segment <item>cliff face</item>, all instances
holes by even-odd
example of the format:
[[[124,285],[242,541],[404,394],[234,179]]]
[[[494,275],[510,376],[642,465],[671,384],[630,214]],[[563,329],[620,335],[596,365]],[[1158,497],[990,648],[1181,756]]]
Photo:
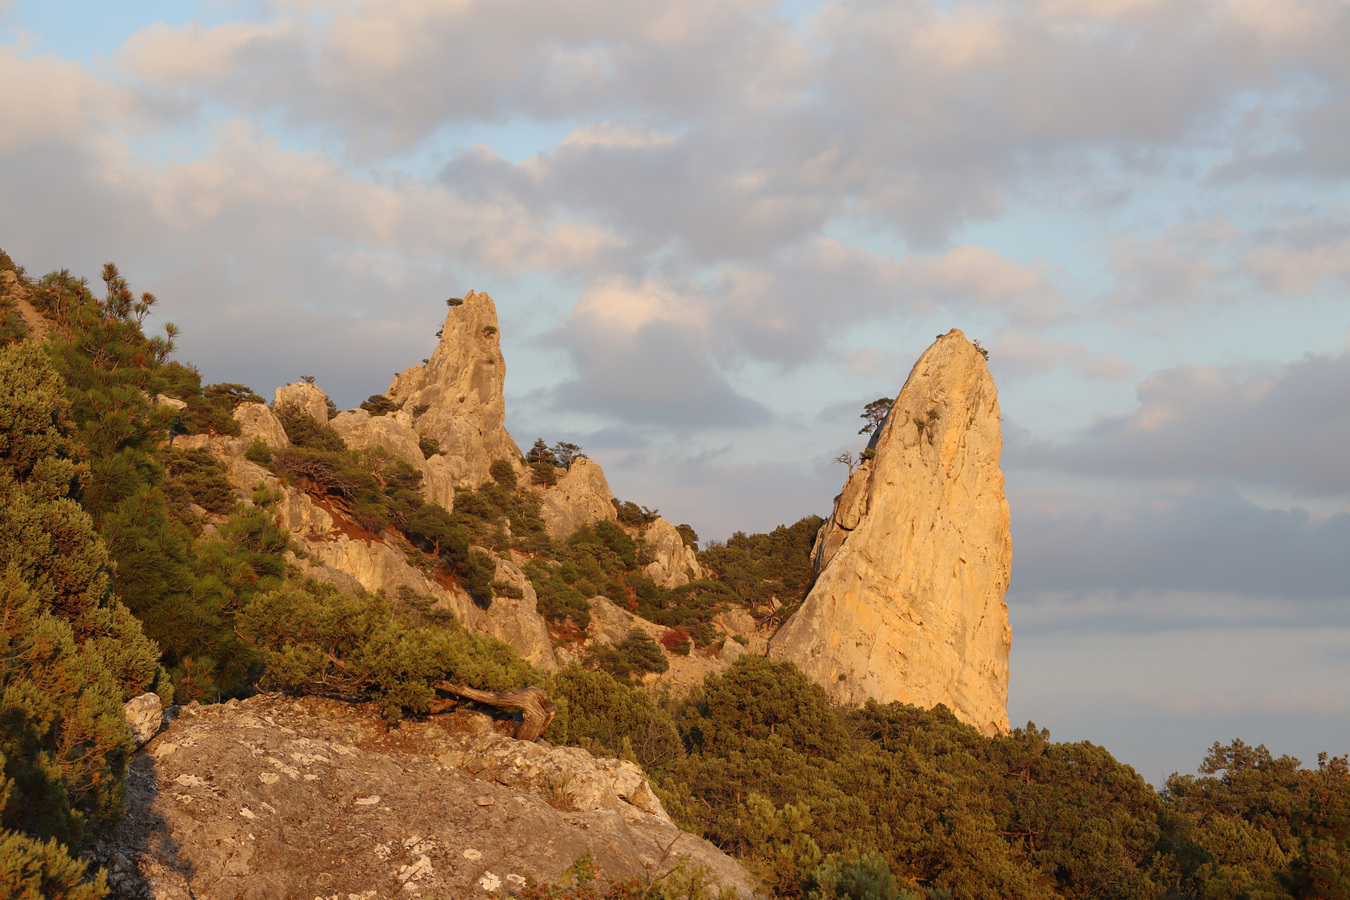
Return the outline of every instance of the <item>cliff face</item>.
[[[128,778],[128,813],[118,834],[95,850],[97,862],[109,867],[114,900],[315,897],[331,898],[440,897],[472,898],[516,893],[529,876],[549,883],[587,852],[609,878],[655,879],[687,855],[692,865],[706,868],[718,883],[751,897],[754,885],[742,867],[708,843],[673,826],[639,767],[628,761],[595,758],[582,750],[522,742],[497,734],[488,716],[463,710],[391,729],[364,708],[332,700],[261,695],[246,701],[182,709],[172,723],[133,757]]]
[[[435,440],[444,452],[443,462],[454,485],[474,487],[489,479],[489,467],[494,459],[518,460],[522,454],[504,427],[505,405],[502,392],[505,378],[505,363],[500,348],[497,315],[493,300],[485,293],[468,292],[460,304],[450,307],[441,332],[441,341],[426,364],[414,366],[396,376],[386,394],[413,414],[413,426],[418,434]]]
[[[884,423],[875,431],[869,448],[873,453],[850,476],[812,551],[818,579],[800,609],[785,622],[770,644],[769,657],[794,662],[841,703],[858,704],[869,698],[931,707],[943,702],[961,719],[989,734],[1008,730],[1006,707],[1011,633],[1004,596],[1009,583],[1011,559],[1009,512],[999,460],[1002,446],[997,392],[982,353],[954,328],[920,357]]]

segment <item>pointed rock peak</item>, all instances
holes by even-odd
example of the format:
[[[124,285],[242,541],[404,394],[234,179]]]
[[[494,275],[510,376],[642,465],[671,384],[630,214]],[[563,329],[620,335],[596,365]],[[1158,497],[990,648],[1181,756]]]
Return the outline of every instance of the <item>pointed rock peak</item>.
[[[414,366],[398,374],[385,393],[411,415],[415,432],[436,442],[444,456],[443,464],[455,484],[475,487],[489,478],[489,466],[496,459],[520,460],[521,453],[504,426],[503,390],[506,366],[501,352],[496,307],[488,294],[470,291],[463,298],[450,298],[438,345],[425,365]]]
[[[874,433],[863,462],[849,477],[830,517],[819,533],[812,556],[819,576],[807,599],[772,639],[770,656],[795,662],[840,702],[899,701],[927,707],[942,703],[986,733],[1005,731],[1010,635],[1005,598],[1012,560],[1008,508],[999,461],[1002,446],[997,392],[981,348],[955,329],[942,336],[920,357],[890,411]]]

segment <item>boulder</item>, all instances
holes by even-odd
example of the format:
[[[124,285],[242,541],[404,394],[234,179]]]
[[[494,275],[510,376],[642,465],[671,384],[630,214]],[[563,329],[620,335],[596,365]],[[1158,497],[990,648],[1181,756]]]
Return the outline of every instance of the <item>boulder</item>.
[[[851,474],[812,550],[818,578],[803,604],[770,640],[769,657],[794,662],[838,702],[855,705],[869,698],[931,707],[943,702],[961,719],[989,735],[1007,730],[1008,664],[1011,636],[1005,599],[1011,564],[1009,513],[999,461],[1002,446],[997,392],[981,351],[954,328],[922,354],[884,422],[874,431],[867,459]]]
[[[390,729],[366,707],[333,700],[263,694],[242,702],[183,708],[163,733],[133,757],[127,781],[127,813],[118,832],[93,850],[94,863],[108,867],[113,900],[263,897],[381,898],[417,896],[471,898],[516,894],[528,878],[554,883],[575,860],[588,853],[608,879],[654,879],[687,856],[689,865],[707,870],[717,884],[751,897],[755,885],[742,867],[708,843],[673,826],[640,770],[630,762],[594,758],[583,751],[515,741],[494,732],[487,717],[463,710]]]
[[[297,406],[320,424],[327,424],[329,420],[326,395],[318,386],[304,382],[297,382],[276,388],[274,408],[289,405]]]
[[[265,404],[256,402],[247,402],[237,405],[233,414],[241,429],[241,438],[249,445],[255,440],[260,440],[273,449],[281,449],[287,447],[290,443],[284,429],[271,410]]]
[[[654,560],[644,567],[644,574],[658,585],[670,588],[678,587],[705,577],[694,550],[685,544],[681,535],[671,523],[660,516],[646,525],[642,532],[648,551],[654,555]]]
[[[161,729],[163,717],[163,705],[158,693],[148,692],[128,700],[123,706],[129,732],[138,748],[153,738]]]
[[[551,538],[564,539],[580,528],[601,521],[617,522],[617,515],[612,502],[612,495],[601,467],[591,459],[581,458],[574,461],[554,486],[543,491],[540,514]]]

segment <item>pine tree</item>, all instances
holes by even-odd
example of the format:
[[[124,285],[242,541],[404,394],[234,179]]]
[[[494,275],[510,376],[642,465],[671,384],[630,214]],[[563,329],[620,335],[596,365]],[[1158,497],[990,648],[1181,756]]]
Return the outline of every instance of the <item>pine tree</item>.
[[[123,780],[132,748],[122,710],[123,701],[153,687],[168,693],[156,646],[144,636],[139,623],[112,593],[108,554],[76,497],[88,474],[69,420],[65,386],[40,348],[24,343],[0,347],[0,761],[0,887],[13,896],[84,898],[102,896],[101,884],[79,885],[82,869],[60,845],[77,849],[89,833],[113,825],[121,814]]]

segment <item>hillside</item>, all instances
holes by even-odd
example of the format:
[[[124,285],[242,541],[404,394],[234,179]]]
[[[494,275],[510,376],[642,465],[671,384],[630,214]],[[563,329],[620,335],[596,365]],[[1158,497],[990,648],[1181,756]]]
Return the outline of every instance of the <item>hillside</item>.
[[[563,441],[522,452],[501,424],[503,367],[492,300],[482,293],[450,299],[438,351],[354,410],[340,411],[308,380],[277,388],[270,404],[245,384],[204,385],[194,368],[173,359],[173,329],[149,338],[142,328],[157,304],[107,267],[101,297],[66,272],[34,280],[0,256],[0,559],[4,575],[2,885],[14,897],[102,897],[103,875],[85,879],[77,855],[107,868],[118,897],[191,890],[195,896],[240,896],[243,877],[264,897],[341,867],[343,897],[462,890],[535,896],[707,896],[706,880],[786,898],[1341,897],[1350,889],[1350,777],[1344,757],[1322,759],[1315,770],[1239,742],[1214,746],[1198,776],[1173,776],[1160,795],[1100,746],[1056,743],[1034,725],[1013,729],[931,691],[918,707],[886,695],[837,696],[838,685],[869,684],[862,671],[807,671],[764,655],[786,622],[812,620],[820,586],[861,577],[848,559],[859,556],[892,586],[867,589],[915,611],[906,591],[949,600],[892,627],[915,657],[952,642],[937,610],[969,623],[975,645],[1006,646],[1006,560],[996,553],[978,570],[970,548],[998,548],[1007,523],[994,441],[979,423],[998,409],[965,337],[938,340],[975,388],[964,401],[949,377],[899,397],[830,515],[698,550],[696,535],[637,503],[612,499],[600,466]],[[892,472],[926,467],[941,488],[972,503],[959,528],[988,506],[991,536],[967,545],[941,534],[924,551],[960,589],[937,591],[935,574],[906,582],[878,553],[891,522],[938,522],[951,503],[880,513],[914,495]],[[541,744],[516,742],[510,714],[468,700],[447,685],[502,692],[538,685],[558,707]],[[166,703],[165,730],[138,750],[126,732],[121,704],[152,689]],[[601,881],[540,894],[524,877],[553,881],[585,850],[603,867]],[[297,754],[315,765],[351,764],[385,779],[377,791],[353,775],[303,777]],[[882,631],[825,614],[824,646]],[[998,654],[980,651],[941,676],[959,687],[964,664],[988,667]],[[676,876],[658,876],[679,861],[666,836],[698,850]],[[248,841],[303,849],[222,855]],[[479,831],[500,829],[502,844],[479,846]],[[674,822],[711,843],[679,837]]]

